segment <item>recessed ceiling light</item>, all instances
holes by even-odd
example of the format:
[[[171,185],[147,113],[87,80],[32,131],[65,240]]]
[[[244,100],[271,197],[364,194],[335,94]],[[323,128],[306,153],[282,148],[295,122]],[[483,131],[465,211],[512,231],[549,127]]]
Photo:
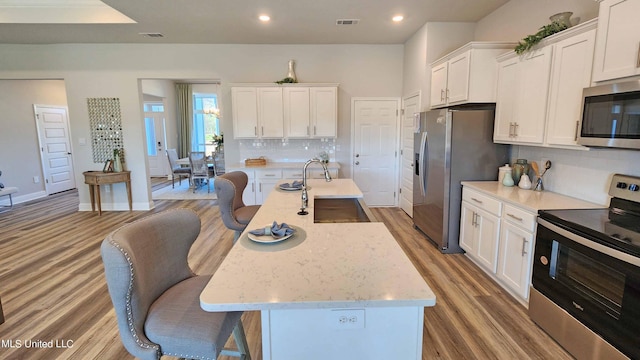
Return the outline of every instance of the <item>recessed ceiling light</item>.
[[[391,19],[395,22],[399,22],[403,20],[403,16],[401,15],[397,15],[395,16]]]
[[[267,22],[270,21],[270,16],[266,15],[260,15],[259,18],[259,20],[263,22]]]

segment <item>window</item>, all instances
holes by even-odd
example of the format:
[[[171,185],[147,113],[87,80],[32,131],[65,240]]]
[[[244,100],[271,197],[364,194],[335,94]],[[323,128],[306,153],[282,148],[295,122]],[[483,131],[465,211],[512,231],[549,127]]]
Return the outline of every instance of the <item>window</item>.
[[[194,109],[193,113],[194,119],[192,146],[193,151],[204,151],[209,154],[216,150],[217,146],[214,142],[214,137],[221,135],[219,115],[219,111],[217,94],[208,93],[194,93]]]

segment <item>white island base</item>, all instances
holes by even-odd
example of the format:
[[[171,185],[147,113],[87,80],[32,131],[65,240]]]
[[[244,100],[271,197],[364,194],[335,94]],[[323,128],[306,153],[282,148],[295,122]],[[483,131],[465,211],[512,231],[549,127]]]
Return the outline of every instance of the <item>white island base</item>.
[[[262,326],[263,360],[297,359],[314,360],[356,360],[421,359],[422,350],[424,307],[376,307],[372,308],[271,310],[261,311]]]
[[[201,307],[206,311],[262,311],[263,360],[371,360],[384,359],[421,360],[423,337],[424,308],[436,305],[436,296],[382,222],[345,223],[314,223],[314,204],[316,198],[362,198],[362,193],[351,179],[336,179],[331,182],[313,179],[309,183],[309,215],[298,215],[301,198],[300,192],[273,190],[214,274],[200,296]],[[270,244],[252,242],[247,236],[248,230],[264,228],[273,222],[286,223],[296,229],[295,235],[283,241]]]

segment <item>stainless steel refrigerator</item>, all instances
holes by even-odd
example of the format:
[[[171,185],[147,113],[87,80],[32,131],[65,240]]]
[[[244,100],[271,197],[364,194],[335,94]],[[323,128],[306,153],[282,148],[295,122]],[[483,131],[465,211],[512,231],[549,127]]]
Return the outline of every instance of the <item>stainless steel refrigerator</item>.
[[[474,106],[455,107],[415,114],[413,197],[413,225],[422,232],[444,253],[453,253],[464,252],[459,246],[459,232],[462,195],[462,181],[473,180],[497,180],[499,167],[510,161],[510,145],[493,144],[493,130],[495,110],[495,105],[478,105]]]

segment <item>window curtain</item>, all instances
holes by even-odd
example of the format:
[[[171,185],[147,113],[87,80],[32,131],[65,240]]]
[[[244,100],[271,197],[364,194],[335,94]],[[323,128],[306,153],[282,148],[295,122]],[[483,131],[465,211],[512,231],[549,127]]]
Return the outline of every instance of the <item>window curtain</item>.
[[[176,84],[177,104],[178,132],[178,156],[181,158],[187,157],[192,147],[193,117],[193,109],[192,84]]]

